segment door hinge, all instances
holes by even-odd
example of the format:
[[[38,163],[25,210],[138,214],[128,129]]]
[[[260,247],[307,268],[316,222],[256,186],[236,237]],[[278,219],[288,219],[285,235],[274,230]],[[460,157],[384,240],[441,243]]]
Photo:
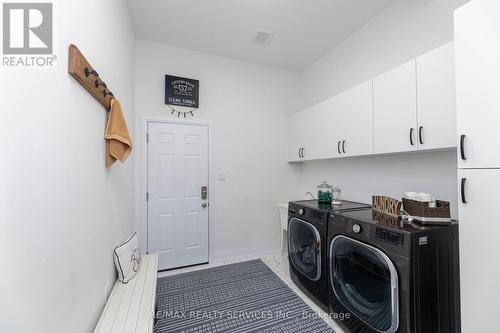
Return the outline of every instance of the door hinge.
[[[149,192],[146,192],[146,202],[150,201],[149,200]]]
[[[149,133],[147,133],[146,136],[146,141],[148,144],[149,140]]]

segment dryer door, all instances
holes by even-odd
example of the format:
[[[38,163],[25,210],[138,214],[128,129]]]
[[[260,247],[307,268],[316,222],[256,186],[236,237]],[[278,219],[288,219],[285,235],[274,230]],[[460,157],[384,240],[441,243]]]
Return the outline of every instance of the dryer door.
[[[292,264],[297,270],[310,280],[316,281],[320,279],[321,275],[321,239],[318,230],[310,223],[293,217],[289,222],[288,229],[288,243],[289,257]]]
[[[393,263],[383,252],[376,248],[345,236],[335,236],[330,245],[330,282],[337,298],[346,308],[371,328],[379,332],[395,332],[398,328],[399,323],[398,284],[398,275]]]

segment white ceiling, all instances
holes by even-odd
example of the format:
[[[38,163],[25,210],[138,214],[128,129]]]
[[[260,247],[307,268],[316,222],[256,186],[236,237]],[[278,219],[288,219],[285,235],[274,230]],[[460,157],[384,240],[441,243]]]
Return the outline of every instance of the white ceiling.
[[[179,47],[285,69],[303,70],[334,47],[395,0],[176,0],[129,0],[133,20],[137,38],[168,44]],[[267,44],[258,44],[252,40],[258,28],[273,32],[272,41]]]

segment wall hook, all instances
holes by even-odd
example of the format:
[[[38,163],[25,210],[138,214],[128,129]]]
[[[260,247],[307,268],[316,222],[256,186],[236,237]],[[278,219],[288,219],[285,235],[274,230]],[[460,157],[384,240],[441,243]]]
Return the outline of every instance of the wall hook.
[[[104,97],[105,97],[109,96],[114,97],[113,93],[107,89],[106,88],[103,92]]]
[[[80,51],[75,45],[71,44],[69,50],[68,73],[84,87],[105,109],[109,111],[111,107],[111,101],[114,97],[113,93],[112,93],[105,82],[100,78],[98,73],[86,59]]]
[[[95,82],[95,87],[98,88],[100,86],[104,86],[102,87],[107,88],[107,86],[102,80],[98,79],[96,79]]]
[[[85,76],[87,77],[92,74],[93,75],[97,77],[99,77],[99,74],[93,69],[89,69],[87,66],[85,69]]]

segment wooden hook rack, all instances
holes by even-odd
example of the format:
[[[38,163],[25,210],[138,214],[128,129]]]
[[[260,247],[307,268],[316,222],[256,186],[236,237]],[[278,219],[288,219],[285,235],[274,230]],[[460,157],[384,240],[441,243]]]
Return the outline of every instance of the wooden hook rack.
[[[81,84],[105,109],[109,111],[111,106],[111,101],[114,97],[113,93],[109,89],[105,82],[100,78],[98,72],[94,69],[75,45],[71,44],[69,48],[69,61],[68,70],[69,74]]]

